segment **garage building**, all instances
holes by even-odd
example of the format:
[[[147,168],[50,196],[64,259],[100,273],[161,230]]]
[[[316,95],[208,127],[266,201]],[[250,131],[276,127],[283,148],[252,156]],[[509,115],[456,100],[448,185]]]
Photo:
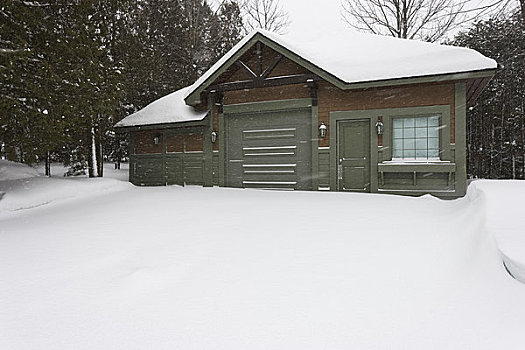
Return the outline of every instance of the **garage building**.
[[[339,40],[317,37],[284,36],[260,30],[245,37],[193,84],[160,99],[122,120],[115,126],[130,135],[130,181],[137,185],[191,185],[259,188],[393,193],[415,195],[429,193],[443,197],[460,197],[466,193],[466,111],[493,76],[497,68],[497,63],[473,50],[395,38],[353,33]]]

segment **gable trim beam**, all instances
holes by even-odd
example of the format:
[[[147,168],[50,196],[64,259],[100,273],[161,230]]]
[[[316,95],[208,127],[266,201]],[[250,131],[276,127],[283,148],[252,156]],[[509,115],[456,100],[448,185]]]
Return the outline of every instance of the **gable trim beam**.
[[[258,75],[257,75],[244,63],[240,60],[238,60],[234,63],[249,73],[254,79],[258,78]]]
[[[280,53],[274,60],[270,66],[266,68],[266,70],[262,73],[261,77],[264,79],[266,79],[276,67],[279,63],[283,57]]]
[[[298,75],[295,75],[279,77],[275,77],[264,79],[260,79],[228,83],[219,84],[210,86],[209,89],[210,92],[221,92],[266,87],[280,86],[287,85],[306,84],[312,81],[320,80],[314,75],[312,74],[302,74]]]
[[[257,51],[257,76],[259,76],[260,77],[262,73],[262,46],[260,41],[256,43]]]

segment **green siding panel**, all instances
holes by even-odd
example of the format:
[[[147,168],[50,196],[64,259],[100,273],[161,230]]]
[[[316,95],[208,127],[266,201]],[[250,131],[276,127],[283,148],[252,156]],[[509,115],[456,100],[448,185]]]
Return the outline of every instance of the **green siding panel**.
[[[204,167],[204,159],[202,151],[193,153],[169,153],[165,155],[132,155],[130,161],[130,180],[133,184],[150,186],[155,185],[204,185],[204,179],[203,175]]]
[[[131,157],[130,167],[131,167],[130,171],[133,175],[133,179],[132,183],[139,185],[164,185],[165,183],[164,170],[162,158],[162,155],[154,155],[138,156],[136,155]]]
[[[318,175],[318,180],[319,188],[325,189],[330,187],[330,149],[318,149],[319,160]]]
[[[167,153],[165,160],[166,164],[165,163],[166,169],[166,183],[169,185],[184,185],[184,177],[183,162],[184,154],[180,153],[175,154],[171,154]]]
[[[212,173],[213,186],[219,186],[219,153],[214,151],[213,153],[212,164],[212,169],[213,175]]]
[[[186,153],[183,158],[184,174],[184,183],[188,185],[204,185],[204,178],[203,174],[204,168],[204,157],[203,153]]]

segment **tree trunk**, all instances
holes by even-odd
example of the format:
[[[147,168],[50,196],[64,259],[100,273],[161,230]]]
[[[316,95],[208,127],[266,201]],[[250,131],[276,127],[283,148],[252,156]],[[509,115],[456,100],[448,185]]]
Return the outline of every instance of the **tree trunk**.
[[[95,133],[95,129],[92,125],[91,132],[91,155],[90,166],[89,177],[98,177],[97,156],[96,146]]]
[[[103,177],[103,166],[104,162],[103,155],[103,148],[100,135],[98,135],[98,140],[97,144],[98,148],[98,153],[97,151],[98,156],[97,160],[98,160],[97,166],[98,170],[98,177]]]
[[[51,177],[50,159],[50,152],[47,152],[45,158],[45,176]]]
[[[522,178],[525,179],[525,100],[522,100],[522,111],[523,115],[521,121],[521,130],[522,148],[523,155],[522,160]]]
[[[521,16],[523,20],[523,25],[525,25],[525,0],[520,0],[521,10]]]

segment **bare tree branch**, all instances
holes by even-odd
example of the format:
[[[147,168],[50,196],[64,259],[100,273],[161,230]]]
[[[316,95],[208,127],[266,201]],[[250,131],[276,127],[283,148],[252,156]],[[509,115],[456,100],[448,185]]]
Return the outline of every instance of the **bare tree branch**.
[[[468,0],[341,0],[342,9],[341,13],[344,21],[354,28],[376,34],[388,35],[401,38],[418,39],[434,42],[443,38],[449,33],[463,24],[474,21],[485,15],[500,13],[506,9],[513,0],[494,0],[489,4],[482,4],[473,8]],[[525,19],[525,0],[520,0],[523,14]]]
[[[244,20],[244,28],[246,33],[258,28],[279,33],[284,33],[290,22],[289,16],[279,3],[279,0],[237,0]]]

